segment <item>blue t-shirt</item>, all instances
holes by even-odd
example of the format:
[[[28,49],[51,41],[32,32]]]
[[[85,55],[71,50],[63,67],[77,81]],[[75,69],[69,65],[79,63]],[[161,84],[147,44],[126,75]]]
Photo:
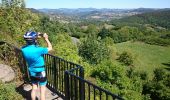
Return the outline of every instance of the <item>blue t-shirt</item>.
[[[48,53],[48,49],[47,48],[39,47],[36,45],[27,45],[23,47],[22,46],[22,50],[21,48],[24,57],[28,65],[31,76],[35,76],[35,72],[40,72],[45,70],[45,68],[40,66],[44,66],[45,64],[43,56],[43,54],[47,54]]]

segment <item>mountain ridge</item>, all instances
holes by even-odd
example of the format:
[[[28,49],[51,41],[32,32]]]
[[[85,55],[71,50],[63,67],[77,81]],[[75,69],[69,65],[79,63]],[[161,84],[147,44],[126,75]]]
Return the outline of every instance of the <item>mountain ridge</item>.
[[[113,19],[118,19],[128,16],[130,16],[143,13],[148,12],[152,12],[157,10],[161,10],[158,8],[145,8],[129,9],[120,9],[114,8],[116,9],[104,8],[99,9],[97,8],[65,8],[53,9],[49,9],[46,8],[42,9],[36,9],[39,11],[49,15],[53,18],[56,19],[61,19],[59,20],[63,19],[76,20],[88,20],[86,19],[92,20],[90,19],[94,20],[98,20],[107,21]]]

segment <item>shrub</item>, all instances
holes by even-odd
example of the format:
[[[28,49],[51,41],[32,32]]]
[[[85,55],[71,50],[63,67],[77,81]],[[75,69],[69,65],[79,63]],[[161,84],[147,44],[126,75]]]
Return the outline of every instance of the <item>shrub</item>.
[[[141,100],[146,96],[142,94],[142,82],[140,78],[138,77],[134,78],[133,80],[127,77],[126,74],[126,67],[123,66],[119,64],[114,63],[111,61],[106,60],[104,61],[103,61],[95,67],[94,68],[92,72],[91,76],[97,78],[97,85],[119,95],[124,98],[128,100]]]
[[[124,53],[123,51],[122,55],[121,53],[118,59],[118,61],[119,61],[128,66],[133,64],[133,59],[131,54],[125,51]]]
[[[149,94],[151,99],[154,100],[169,100],[170,98],[170,89],[168,83],[169,85],[169,75],[168,73],[167,75],[165,70],[161,68],[158,68],[154,70],[154,76],[152,80],[147,82],[143,85],[143,92],[141,93],[145,94]]]
[[[140,74],[140,78],[143,80],[147,80],[148,78],[148,73],[144,71],[141,71]]]
[[[158,68],[154,70],[154,78],[156,81],[160,81],[164,79],[166,76],[165,70],[161,68]]]
[[[22,96],[15,91],[15,85],[10,83],[11,84],[5,84],[0,82],[0,100],[23,100]]]
[[[96,39],[92,37],[90,37],[86,39],[80,44],[79,49],[79,54],[86,60],[90,63],[93,64],[97,64],[101,62],[103,60],[108,58],[110,53],[109,54],[109,50],[108,48],[104,43],[99,40]]]

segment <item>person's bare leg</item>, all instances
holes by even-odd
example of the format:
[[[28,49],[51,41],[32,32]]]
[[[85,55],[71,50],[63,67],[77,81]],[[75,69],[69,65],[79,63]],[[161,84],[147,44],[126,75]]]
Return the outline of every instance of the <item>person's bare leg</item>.
[[[45,97],[46,85],[42,85],[44,86],[40,86],[40,92],[41,100],[45,100]]]
[[[37,84],[32,84],[32,85],[31,98],[33,100],[37,99],[36,98],[36,91],[38,87],[37,88]]]

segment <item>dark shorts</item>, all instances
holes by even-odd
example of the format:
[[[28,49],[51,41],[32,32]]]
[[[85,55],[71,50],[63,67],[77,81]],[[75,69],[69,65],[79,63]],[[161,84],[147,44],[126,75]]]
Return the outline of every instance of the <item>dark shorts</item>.
[[[46,76],[40,77],[34,76],[30,76],[31,82],[33,84],[40,84],[38,85],[43,86],[47,84],[47,77]]]

